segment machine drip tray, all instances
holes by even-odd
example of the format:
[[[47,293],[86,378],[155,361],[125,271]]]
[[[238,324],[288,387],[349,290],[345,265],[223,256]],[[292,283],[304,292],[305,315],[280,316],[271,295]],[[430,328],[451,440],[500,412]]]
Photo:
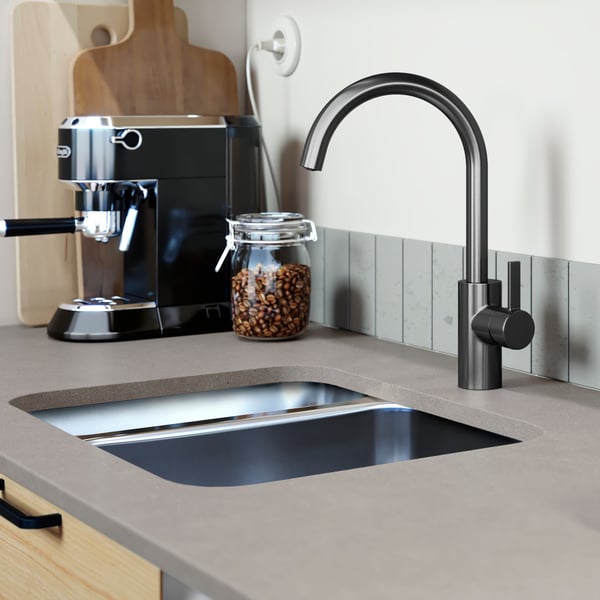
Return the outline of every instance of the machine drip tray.
[[[221,303],[159,307],[153,302],[143,302],[115,296],[108,298],[77,299],[70,303],[61,304],[50,321],[47,331],[49,336],[58,340],[88,342],[131,340],[158,337],[231,331],[231,312],[229,303]]]
[[[58,307],[49,324],[47,331],[49,336],[56,339],[68,341],[105,341],[130,340],[161,336],[162,332],[158,310],[154,302],[139,303],[129,302],[100,302],[75,300],[72,304],[63,304]]]

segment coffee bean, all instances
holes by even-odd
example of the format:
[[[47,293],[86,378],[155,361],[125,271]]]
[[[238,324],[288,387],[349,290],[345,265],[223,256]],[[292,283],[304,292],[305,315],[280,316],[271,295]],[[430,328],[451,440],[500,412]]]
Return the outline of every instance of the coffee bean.
[[[251,269],[244,268],[232,277],[231,294],[234,331],[239,335],[246,337],[278,339],[297,336],[305,329],[308,323],[310,302],[310,269],[307,265],[293,264],[286,264],[274,269],[267,265],[258,265]]]

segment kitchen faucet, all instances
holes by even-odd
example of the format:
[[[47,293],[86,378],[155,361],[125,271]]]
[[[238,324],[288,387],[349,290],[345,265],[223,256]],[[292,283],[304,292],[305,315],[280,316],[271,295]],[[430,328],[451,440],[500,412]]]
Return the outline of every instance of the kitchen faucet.
[[[466,192],[467,233],[466,246],[466,279],[458,281],[458,384],[461,388],[477,390],[495,389],[502,386],[501,355],[502,347],[521,350],[531,342],[534,332],[534,323],[531,315],[520,309],[520,262],[508,262],[508,307],[501,307],[501,281],[488,278],[487,152],[481,131],[471,112],[457,96],[439,83],[418,75],[406,73],[383,73],[364,78],[346,87],[333,97],[320,112],[313,124],[306,140],[301,162],[302,166],[310,170],[321,170],[330,140],[339,123],[356,107],[373,98],[395,94],[412,96],[422,99],[436,107],[449,118],[457,131],[464,147],[467,179]]]

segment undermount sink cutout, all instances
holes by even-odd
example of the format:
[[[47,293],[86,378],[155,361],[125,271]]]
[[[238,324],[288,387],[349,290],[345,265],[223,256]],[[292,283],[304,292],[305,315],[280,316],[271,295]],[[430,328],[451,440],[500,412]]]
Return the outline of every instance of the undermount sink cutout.
[[[321,383],[278,383],[260,386],[86,406],[38,411],[34,415],[65,430],[114,455],[165,479],[184,484],[202,486],[237,486],[274,481],[510,444],[518,440],[392,403],[367,398],[353,391]],[[114,425],[128,423],[126,430]],[[131,414],[125,420],[124,413],[130,410]],[[168,415],[177,415],[176,423]],[[111,426],[111,413],[116,416]]]

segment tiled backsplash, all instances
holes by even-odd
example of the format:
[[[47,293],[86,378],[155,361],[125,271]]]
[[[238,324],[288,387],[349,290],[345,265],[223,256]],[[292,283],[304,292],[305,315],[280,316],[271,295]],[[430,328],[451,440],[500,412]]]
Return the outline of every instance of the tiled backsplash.
[[[311,319],[316,322],[379,337],[384,339],[457,355],[457,281],[463,277],[463,247],[457,246],[324,228],[318,228],[319,240],[309,245],[312,267]],[[532,313],[537,331],[531,345],[520,351],[503,350],[503,363],[505,367],[600,389],[600,265],[490,251],[489,256],[489,277],[506,281],[507,263],[512,260],[521,260],[521,306]],[[506,286],[503,282],[503,305],[506,305]]]

